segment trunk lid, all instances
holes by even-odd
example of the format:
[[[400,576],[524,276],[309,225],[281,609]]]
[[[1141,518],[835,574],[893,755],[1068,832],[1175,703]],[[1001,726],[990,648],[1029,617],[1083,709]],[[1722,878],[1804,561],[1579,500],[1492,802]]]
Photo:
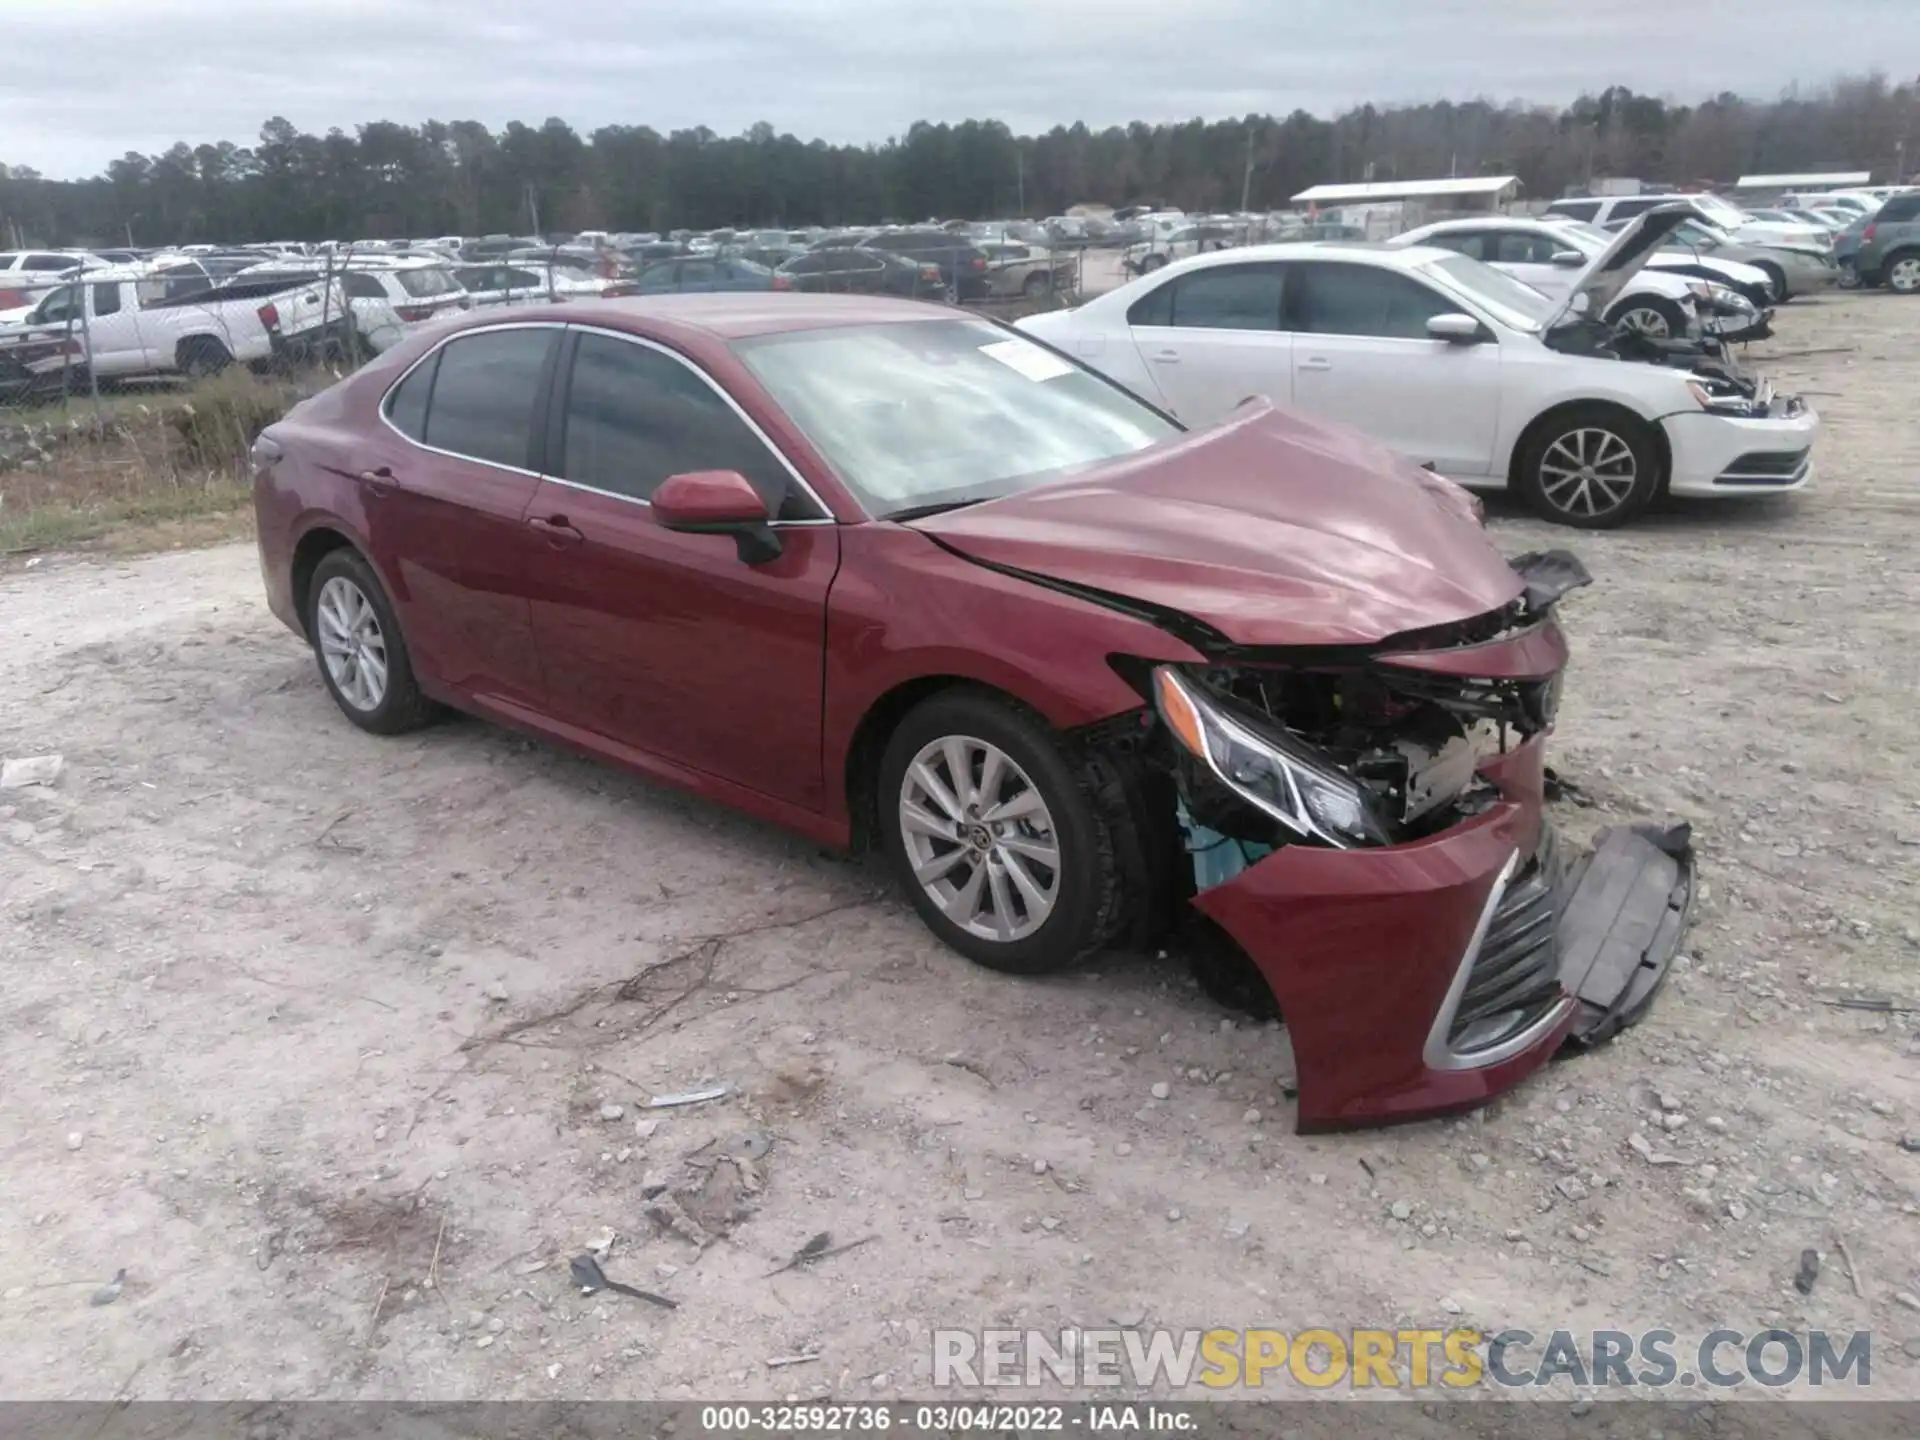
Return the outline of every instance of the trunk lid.
[[[1185,615],[1244,645],[1368,645],[1395,635],[1481,616],[1516,599],[1523,584],[1480,526],[1466,492],[1360,436],[1276,411],[1263,402],[1248,404],[1220,425],[1026,492],[907,522],[956,552],[988,565]]]

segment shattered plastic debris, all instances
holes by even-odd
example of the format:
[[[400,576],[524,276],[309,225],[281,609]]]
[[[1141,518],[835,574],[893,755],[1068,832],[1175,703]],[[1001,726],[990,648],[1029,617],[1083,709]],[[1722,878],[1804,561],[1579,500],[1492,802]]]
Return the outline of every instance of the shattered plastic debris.
[[[702,1103],[723,1098],[731,1092],[728,1085],[722,1084],[706,1089],[681,1093],[653,1096],[647,1101],[648,1108],[664,1108]]]
[[[570,1276],[586,1295],[604,1290],[644,1300],[664,1308],[678,1309],[678,1302],[664,1296],[614,1281],[607,1277],[592,1253],[583,1253],[570,1260]]]
[[[1795,1288],[1802,1295],[1810,1294],[1820,1270],[1820,1255],[1816,1249],[1809,1248],[1802,1251],[1799,1268],[1794,1281]]]
[[[0,789],[15,789],[30,786],[52,786],[64,770],[64,756],[56,754],[10,759],[0,764]]]

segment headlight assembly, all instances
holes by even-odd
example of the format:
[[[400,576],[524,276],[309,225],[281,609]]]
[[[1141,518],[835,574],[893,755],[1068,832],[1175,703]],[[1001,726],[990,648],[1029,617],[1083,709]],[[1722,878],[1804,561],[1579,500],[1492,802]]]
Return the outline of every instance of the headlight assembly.
[[[1374,811],[1368,791],[1297,739],[1250,726],[1228,714],[1171,666],[1159,666],[1153,672],[1155,707],[1178,744],[1202,762],[1229,790],[1300,837],[1344,848],[1392,843]]]

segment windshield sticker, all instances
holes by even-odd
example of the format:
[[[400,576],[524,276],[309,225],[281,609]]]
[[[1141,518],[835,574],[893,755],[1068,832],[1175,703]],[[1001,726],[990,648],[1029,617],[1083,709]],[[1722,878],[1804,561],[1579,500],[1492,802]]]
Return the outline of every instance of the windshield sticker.
[[[1013,338],[981,346],[980,353],[1002,363],[1028,379],[1035,381],[1044,381],[1073,373],[1074,368],[1070,363],[1039,346],[1025,340]]]

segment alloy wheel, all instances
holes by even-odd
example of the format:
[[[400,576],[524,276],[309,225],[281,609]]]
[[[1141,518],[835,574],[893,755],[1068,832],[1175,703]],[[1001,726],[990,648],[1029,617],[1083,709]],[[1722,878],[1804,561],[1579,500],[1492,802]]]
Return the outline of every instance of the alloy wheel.
[[[949,735],[925,745],[905,769],[896,818],[916,881],[950,922],[978,938],[1006,943],[1021,940],[1039,930],[1052,912],[1060,893],[1061,863],[1058,837],[1046,802],[1027,772],[1002,749],[974,737]]]
[[[377,709],[385,698],[388,679],[387,643],[373,606],[361,589],[348,578],[336,575],[325,581],[316,608],[319,648],[327,673],[339,695],[355,710],[365,713]]]
[[[1564,514],[1590,519],[1606,514],[1627,503],[1639,474],[1633,450],[1620,435],[1602,428],[1581,428],[1564,433],[1545,450],[1539,465],[1539,489],[1549,505]]]
[[[1887,283],[1894,291],[1904,294],[1920,293],[1920,256],[1903,256],[1895,261],[1887,270]]]
[[[1656,309],[1649,307],[1640,307],[1628,311],[1621,316],[1619,323],[1621,327],[1652,338],[1662,339],[1669,338],[1671,330],[1666,316]]]

